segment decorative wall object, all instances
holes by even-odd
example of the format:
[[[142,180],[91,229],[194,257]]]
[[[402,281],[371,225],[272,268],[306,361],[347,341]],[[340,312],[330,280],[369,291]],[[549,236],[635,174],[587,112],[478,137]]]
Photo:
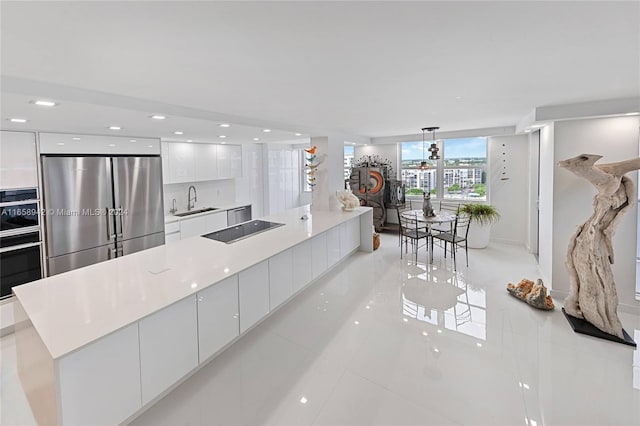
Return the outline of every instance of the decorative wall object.
[[[548,294],[547,289],[544,285],[542,280],[538,279],[535,284],[532,280],[523,279],[516,285],[508,282],[507,290],[511,295],[528,304],[533,307],[544,310],[553,310],[554,306],[552,298]]]
[[[306,170],[306,175],[307,183],[310,187],[312,192],[316,184],[316,170],[319,164],[317,160],[317,156],[316,152],[317,148],[314,144],[314,146],[308,149],[304,149],[305,153],[305,158],[306,162],[305,166]]]
[[[594,165],[603,156],[590,154],[584,154],[559,162],[559,166],[590,182],[598,191],[593,200],[593,212],[586,222],[578,227],[570,240],[567,253],[566,266],[570,276],[570,292],[564,303],[563,310],[574,331],[635,346],[635,343],[623,328],[617,314],[618,297],[611,267],[614,261],[612,238],[617,224],[626,211],[634,204],[636,195],[632,181],[624,175],[631,171],[640,169],[640,158],[613,163]]]

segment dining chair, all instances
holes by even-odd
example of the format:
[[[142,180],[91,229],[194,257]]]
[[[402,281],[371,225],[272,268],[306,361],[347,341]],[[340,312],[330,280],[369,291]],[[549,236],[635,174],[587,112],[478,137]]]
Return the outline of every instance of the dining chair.
[[[456,260],[456,253],[459,247],[464,247],[466,258],[466,265],[468,268],[468,247],[467,242],[470,220],[470,216],[465,214],[458,214],[452,228],[452,232],[444,232],[436,233],[431,235],[431,250],[433,251],[434,238],[444,242],[444,257],[446,258],[447,249],[449,244],[451,245],[451,250],[454,266],[454,270],[457,269]]]
[[[439,206],[439,211],[453,214],[457,216],[460,208],[460,203],[456,203],[440,201]],[[454,222],[449,222],[451,223],[435,224],[431,227],[432,232],[446,232],[453,233],[453,228]]]
[[[425,239],[427,245],[429,242],[429,234],[425,229],[418,221],[416,212],[406,211],[402,213],[398,213],[400,225],[400,240],[401,258],[402,260],[403,246],[406,253],[410,239],[411,244],[413,253],[414,253],[416,262],[417,262],[417,255],[420,240]]]

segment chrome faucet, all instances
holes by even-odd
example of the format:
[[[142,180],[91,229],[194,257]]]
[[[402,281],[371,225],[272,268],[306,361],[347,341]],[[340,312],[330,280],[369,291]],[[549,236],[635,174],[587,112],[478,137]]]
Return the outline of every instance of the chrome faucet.
[[[172,201],[172,208],[169,210],[171,214],[175,214],[177,211],[176,203],[176,199],[174,198]]]
[[[188,203],[187,210],[189,211],[193,208],[195,207],[195,203],[197,202],[197,194],[195,186],[191,185],[188,190]],[[192,188],[194,195],[192,199],[191,197],[191,192]],[[193,200],[193,205],[192,203]]]

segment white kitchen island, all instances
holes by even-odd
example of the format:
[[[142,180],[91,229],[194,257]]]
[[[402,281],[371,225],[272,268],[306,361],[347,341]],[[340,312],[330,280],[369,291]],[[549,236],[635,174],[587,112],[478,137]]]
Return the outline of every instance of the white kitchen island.
[[[119,424],[130,420],[189,376],[312,282],[356,250],[372,252],[372,209],[363,207],[351,212],[335,211],[316,211],[306,206],[261,219],[286,224],[230,244],[199,237],[189,238],[17,287],[16,319],[26,320],[16,330],[19,374],[36,419],[41,424],[88,425]]]

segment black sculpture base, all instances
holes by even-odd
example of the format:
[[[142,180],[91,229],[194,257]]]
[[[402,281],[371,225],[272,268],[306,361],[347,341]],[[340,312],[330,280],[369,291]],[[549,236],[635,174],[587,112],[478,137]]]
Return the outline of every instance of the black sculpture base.
[[[635,347],[638,345],[635,342],[625,330],[623,330],[624,340],[614,335],[602,331],[587,321],[570,315],[562,307],[562,312],[570,324],[574,332],[584,334],[603,339]]]

